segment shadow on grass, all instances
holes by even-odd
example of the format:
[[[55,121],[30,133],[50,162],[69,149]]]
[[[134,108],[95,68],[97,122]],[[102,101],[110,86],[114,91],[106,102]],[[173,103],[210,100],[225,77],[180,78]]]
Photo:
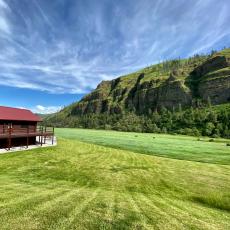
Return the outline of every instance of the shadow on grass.
[[[230,212],[230,197],[226,197],[220,194],[206,194],[208,195],[198,196],[193,196],[191,197],[192,201],[196,202],[197,203],[201,204],[208,207],[217,209]]]
[[[87,227],[89,227],[89,229],[112,229],[117,230],[136,229],[144,229],[141,223],[140,216],[139,218],[138,213],[135,212],[130,210],[123,209],[119,209],[116,214],[116,210],[114,210],[114,211],[116,218],[112,219],[104,218],[99,219],[90,224],[92,225]],[[119,214],[119,212],[121,212],[120,215]]]
[[[140,167],[136,166],[113,166],[110,170],[113,172],[121,172],[129,170],[144,170],[148,171],[150,168],[151,167],[147,167],[139,166]]]

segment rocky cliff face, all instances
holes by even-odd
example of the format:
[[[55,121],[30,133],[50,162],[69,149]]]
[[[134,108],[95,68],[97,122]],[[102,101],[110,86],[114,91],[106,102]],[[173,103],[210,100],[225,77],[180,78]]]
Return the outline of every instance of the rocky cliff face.
[[[196,79],[198,83],[197,85],[198,95],[201,98],[205,100],[210,99],[213,105],[214,104],[218,104],[230,102],[230,56],[226,54],[227,55],[225,55],[221,53],[214,57],[209,59],[200,66],[195,69],[192,73]]]
[[[127,97],[127,108],[133,108],[140,113],[145,113],[149,110],[154,110],[158,108],[163,107],[171,108],[180,104],[183,106],[189,105],[192,101],[191,92],[189,88],[185,86],[184,81],[175,77],[171,75],[169,78],[159,83],[158,79],[149,81],[150,82],[137,83],[136,90],[132,92],[131,97]]]
[[[104,86],[105,82],[100,84],[95,91],[88,95],[84,98],[78,103],[76,105],[72,112],[73,115],[79,114],[96,113],[119,113],[123,110],[135,111],[139,113],[145,113],[149,111],[149,109],[154,110],[161,107],[166,107],[171,108],[180,104],[184,106],[191,104],[192,100],[191,92],[189,88],[185,85],[183,80],[172,80],[168,79],[164,81],[159,84],[158,80],[154,80],[147,82],[140,83],[140,77],[145,75],[141,73],[134,84],[124,87],[114,87],[114,81],[106,82],[108,88],[103,89],[102,85]]]
[[[226,103],[230,102],[230,74],[227,76],[222,78],[218,78],[210,80],[202,81],[199,86],[199,93],[201,97],[206,100],[208,100],[209,97],[213,105],[219,104]]]
[[[210,99],[213,104],[218,104],[230,102],[230,49],[226,49],[210,57],[202,57],[179,61],[176,66],[171,62],[156,65],[126,76],[121,77],[111,81],[102,81],[94,91],[87,95],[79,102],[72,106],[71,115],[79,115],[93,113],[120,113],[125,110],[128,111],[134,111],[140,114],[155,110],[161,107],[165,107],[170,108],[180,106],[190,106],[195,99],[204,100]]]

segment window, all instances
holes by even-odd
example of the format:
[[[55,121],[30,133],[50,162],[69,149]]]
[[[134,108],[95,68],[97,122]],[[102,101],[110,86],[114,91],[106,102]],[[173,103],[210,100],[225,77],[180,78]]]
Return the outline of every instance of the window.
[[[21,128],[28,128],[30,126],[26,125],[21,125]]]

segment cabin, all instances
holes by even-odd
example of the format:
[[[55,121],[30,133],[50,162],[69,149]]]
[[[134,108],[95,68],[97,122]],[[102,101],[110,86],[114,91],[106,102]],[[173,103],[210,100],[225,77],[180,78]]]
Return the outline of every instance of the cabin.
[[[41,145],[45,144],[47,139],[51,139],[53,145],[54,133],[54,127],[46,127],[42,126],[42,119],[38,116],[33,113],[29,110],[25,109],[21,109],[2,106],[0,106],[0,148],[9,150],[14,147],[24,146],[28,148],[31,145]]]

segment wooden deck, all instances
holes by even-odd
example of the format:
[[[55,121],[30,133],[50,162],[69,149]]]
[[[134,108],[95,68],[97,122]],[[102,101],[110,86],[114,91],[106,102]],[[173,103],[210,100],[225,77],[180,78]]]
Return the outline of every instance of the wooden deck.
[[[27,139],[26,144],[27,148],[29,146],[30,138],[34,138],[38,137],[38,141],[39,140],[37,144],[40,144],[41,146],[46,143],[46,139],[49,138],[51,138],[53,145],[54,135],[54,127],[45,127],[41,126],[34,129],[29,128],[31,127],[17,129],[11,128],[4,128],[0,130],[0,141],[3,140],[7,141],[7,148],[10,150],[12,146],[12,140],[18,138],[25,138]]]
[[[30,137],[45,136],[51,136],[55,133],[51,132],[37,132],[23,133],[19,133],[15,132],[17,133],[10,133],[12,134],[6,133],[0,133],[0,139],[5,139],[9,137],[13,138],[28,137],[26,136]]]

